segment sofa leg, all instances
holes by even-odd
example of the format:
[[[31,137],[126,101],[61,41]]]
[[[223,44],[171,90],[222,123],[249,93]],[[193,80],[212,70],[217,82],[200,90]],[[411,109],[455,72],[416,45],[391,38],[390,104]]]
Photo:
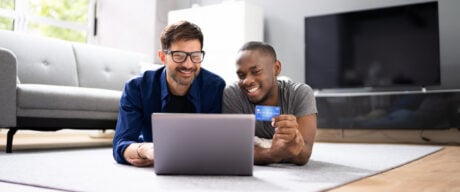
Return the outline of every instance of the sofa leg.
[[[13,139],[14,134],[18,131],[18,129],[12,128],[10,128],[7,134],[7,140],[6,149],[6,153],[12,153],[12,149]]]

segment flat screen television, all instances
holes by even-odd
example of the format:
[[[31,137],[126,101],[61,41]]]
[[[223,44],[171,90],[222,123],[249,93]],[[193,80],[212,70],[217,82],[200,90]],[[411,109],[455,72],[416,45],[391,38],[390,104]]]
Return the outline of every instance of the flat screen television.
[[[306,17],[304,21],[305,27],[305,65],[306,83],[316,89],[359,88],[410,88],[440,85],[440,59],[439,40],[438,7],[437,2],[429,2],[382,8],[334,14]]]

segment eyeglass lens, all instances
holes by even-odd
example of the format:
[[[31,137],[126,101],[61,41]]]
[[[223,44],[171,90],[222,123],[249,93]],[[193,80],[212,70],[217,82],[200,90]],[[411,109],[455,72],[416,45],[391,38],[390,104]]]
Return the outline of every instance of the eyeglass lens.
[[[171,52],[172,56],[174,62],[180,63],[184,62],[187,58],[187,56],[190,56],[192,62],[197,63],[202,62],[204,56],[203,52],[193,52],[189,53],[180,51],[174,51],[176,52]]]

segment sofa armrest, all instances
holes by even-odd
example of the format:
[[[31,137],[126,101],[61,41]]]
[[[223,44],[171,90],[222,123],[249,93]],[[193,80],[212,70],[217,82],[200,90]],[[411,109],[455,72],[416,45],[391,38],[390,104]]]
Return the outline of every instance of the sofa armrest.
[[[16,98],[17,76],[17,62],[15,54],[9,50],[4,48],[0,48],[0,104],[1,108],[0,113],[0,127],[6,128],[11,127],[16,127]]]

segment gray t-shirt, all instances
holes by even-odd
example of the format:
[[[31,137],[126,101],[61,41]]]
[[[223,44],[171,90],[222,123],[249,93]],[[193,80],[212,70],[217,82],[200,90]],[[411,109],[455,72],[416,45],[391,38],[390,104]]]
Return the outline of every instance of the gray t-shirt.
[[[306,84],[293,82],[291,81],[278,80],[279,85],[280,97],[278,103],[281,109],[281,114],[292,114],[298,117],[317,113],[316,103],[312,88]],[[224,113],[255,114],[255,105],[248,100],[246,95],[243,94],[237,83],[227,85],[224,91],[222,107],[223,114]],[[255,135],[258,137],[270,139],[274,136],[274,129],[271,125],[271,122],[260,121],[256,121],[256,131]]]

